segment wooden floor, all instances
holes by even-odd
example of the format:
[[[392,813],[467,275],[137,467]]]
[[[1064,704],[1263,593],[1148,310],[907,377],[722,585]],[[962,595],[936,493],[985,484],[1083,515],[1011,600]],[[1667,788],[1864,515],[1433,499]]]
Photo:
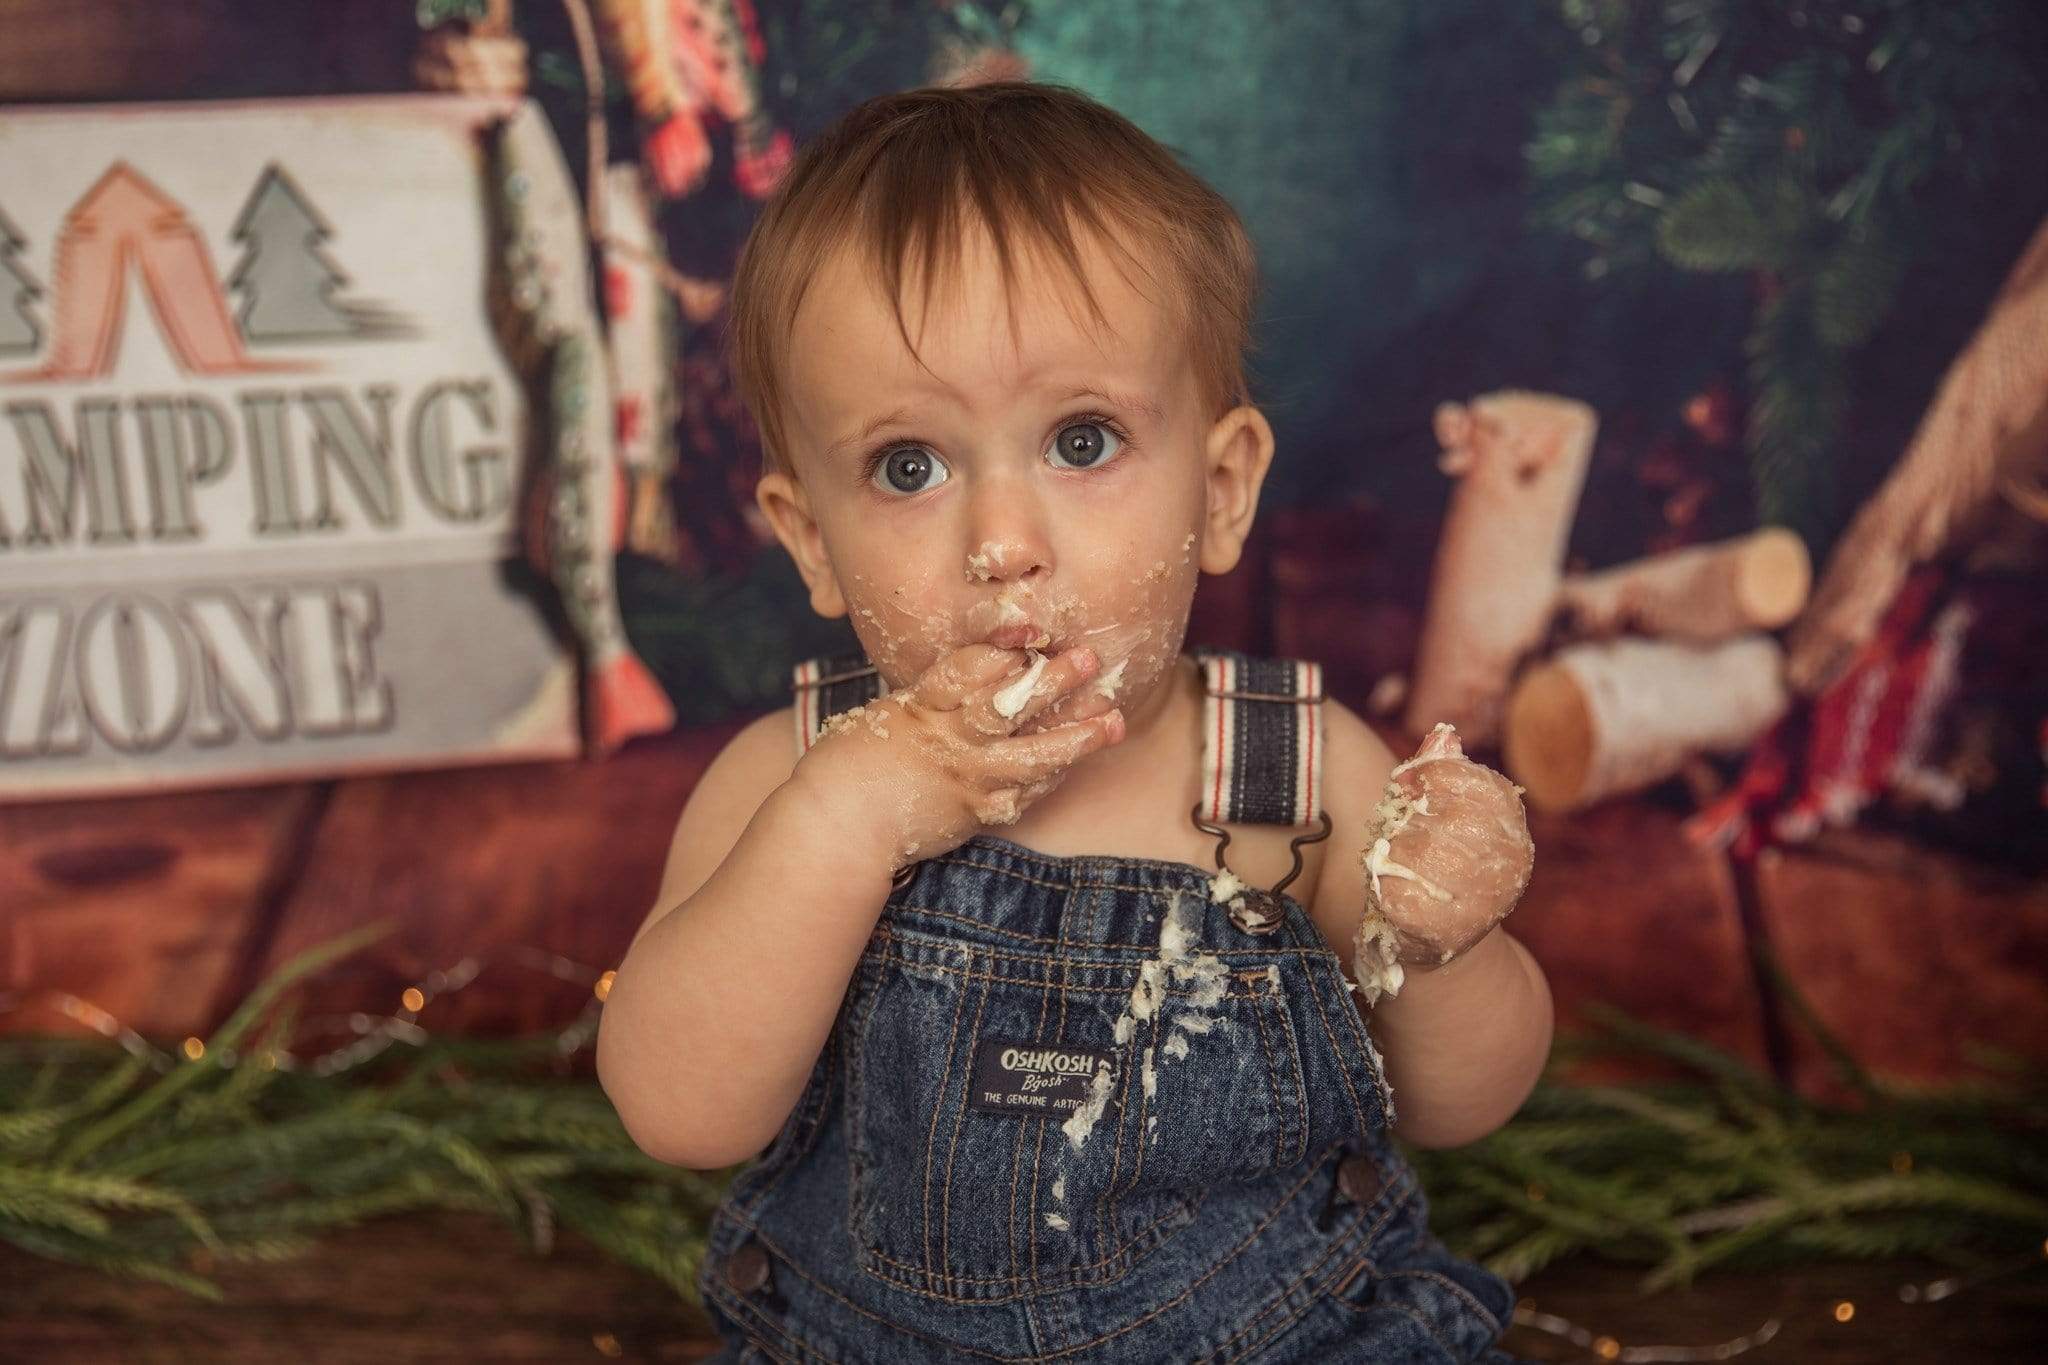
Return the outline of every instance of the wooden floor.
[[[210,1305],[168,1288],[121,1281],[0,1249],[0,1360],[70,1362],[284,1361],[293,1365],[440,1362],[698,1361],[711,1351],[700,1318],[664,1288],[569,1236],[545,1259],[528,1254],[507,1227],[478,1216],[383,1220],[333,1237],[305,1258],[274,1265],[234,1267],[217,1274],[228,1302]],[[1904,1305],[1897,1287],[1934,1277],[1928,1265],[1848,1264],[1805,1267],[1778,1274],[1727,1274],[1646,1300],[1636,1297],[1633,1270],[1580,1261],[1551,1268],[1523,1287],[1525,1305],[1569,1318],[1624,1345],[1710,1345],[1754,1331],[1769,1318],[1781,1323],[1774,1340],[1742,1358],[1763,1365],[1863,1365],[1867,1362],[2003,1362],[2039,1359],[2041,1327],[2048,1322],[2048,1270],[2036,1270],[1932,1304]],[[1543,1361],[1596,1360],[1594,1353],[1527,1328],[1516,1328],[1505,1344],[1523,1355]],[[1836,1321],[1836,1304],[1855,1305],[1848,1323]]]

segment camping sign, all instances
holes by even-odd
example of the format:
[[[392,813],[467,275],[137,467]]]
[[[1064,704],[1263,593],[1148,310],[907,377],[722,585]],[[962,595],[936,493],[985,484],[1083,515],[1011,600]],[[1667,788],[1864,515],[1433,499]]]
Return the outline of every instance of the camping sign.
[[[575,656],[517,555],[529,404],[486,308],[492,225],[481,136],[518,105],[451,96],[230,104],[0,109],[0,800],[577,753]]]

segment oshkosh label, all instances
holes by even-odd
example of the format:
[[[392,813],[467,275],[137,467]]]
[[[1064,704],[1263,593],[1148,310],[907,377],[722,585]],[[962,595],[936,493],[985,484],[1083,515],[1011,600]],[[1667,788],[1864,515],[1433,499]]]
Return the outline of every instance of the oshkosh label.
[[[1068,1116],[1086,1102],[1097,1073],[1112,1068],[1112,1052],[1071,1045],[989,1038],[979,1041],[973,1057],[969,1102],[973,1108],[999,1113]]]

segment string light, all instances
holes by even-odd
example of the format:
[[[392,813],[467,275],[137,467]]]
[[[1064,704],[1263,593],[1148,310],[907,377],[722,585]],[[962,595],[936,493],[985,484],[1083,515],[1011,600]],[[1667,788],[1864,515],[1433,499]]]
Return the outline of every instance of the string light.
[[[460,992],[478,979],[490,958],[471,955],[400,990],[400,1012],[384,1017],[361,1012],[305,1020],[302,1029],[339,1028],[358,1036],[352,1041],[321,1055],[303,1059],[283,1044],[271,1044],[252,1061],[263,1069],[306,1070],[325,1077],[362,1065],[398,1042],[420,1047],[433,1036],[415,1021],[434,1000]],[[1567,1340],[1601,1359],[1633,1365],[1665,1365],[1730,1359],[1768,1343],[1780,1330],[1779,1318],[1768,1318],[1756,1331],[1705,1347],[1662,1345],[1627,1346],[1611,1335],[1593,1333],[1563,1317],[1538,1311],[1529,1300],[1514,1309],[1513,1322]],[[552,952],[517,944],[498,951],[519,965],[589,989],[590,997],[576,1016],[555,1035],[555,1051],[563,1058],[578,1052],[595,1038],[602,1009],[616,978],[615,970],[599,970]],[[0,992],[0,1016],[43,1004],[110,1040],[159,1071],[168,1071],[179,1062],[106,1010],[67,991]],[[2038,1267],[2048,1258],[2048,1238],[2044,1238],[2038,1256],[1971,1274],[1898,1287],[1898,1298],[1905,1303],[1936,1303],[1966,1288],[2017,1270]],[[544,1201],[528,1201],[534,1244],[544,1250],[553,1243],[553,1218]],[[624,1354],[616,1336],[601,1331],[591,1337],[595,1350],[611,1359]],[[208,1055],[206,1041],[188,1035],[178,1049],[186,1061],[197,1063]],[[1902,1151],[1891,1154],[1891,1171],[1904,1176],[1913,1170],[1913,1155]],[[1853,1302],[1840,1299],[1831,1308],[1835,1321],[1846,1324],[1856,1315]],[[214,1066],[230,1070],[242,1060],[233,1049],[222,1049],[214,1059]],[[1529,1182],[1524,1191],[1530,1202],[1544,1202],[1548,1190],[1539,1182]]]
[[[1512,1318],[1515,1324],[1541,1331],[1568,1341],[1604,1361],[1628,1362],[1632,1365],[1676,1365],[1680,1363],[1726,1360],[1759,1347],[1774,1339],[1780,1328],[1779,1318],[1768,1318],[1756,1331],[1711,1345],[1698,1347],[1667,1345],[1627,1346],[1611,1335],[1597,1335],[1561,1316],[1538,1311],[1526,1301],[1517,1305]]]
[[[2048,1240],[2044,1240],[2041,1257],[2031,1255],[1982,1268],[1971,1274],[1945,1277],[1921,1284],[1905,1284],[1898,1287],[1897,1294],[1901,1302],[1914,1304],[1938,1302],[1953,1296],[1961,1291],[2010,1274],[2040,1268],[2048,1254]]]
[[[267,1070],[304,1070],[315,1075],[330,1076],[366,1063],[397,1042],[421,1047],[433,1036],[416,1022],[420,1014],[437,999],[457,993],[474,982],[492,957],[471,955],[444,969],[435,970],[399,991],[400,1010],[388,1017],[362,1012],[309,1018],[300,1025],[302,1032],[344,1032],[356,1035],[353,1040],[322,1054],[302,1058],[283,1039],[267,1048],[251,1063]],[[184,1062],[206,1060],[209,1045],[196,1035],[184,1038],[175,1054],[159,1048],[109,1012],[87,1000],[62,990],[0,993],[0,1016],[44,1005],[113,1041],[160,1073]],[[601,1010],[615,976],[556,953],[517,944],[497,952],[520,966],[587,988],[592,995],[578,1015],[554,1036],[557,1055],[567,1057],[594,1039]],[[233,1049],[223,1049],[213,1059],[214,1066],[230,1070],[242,1060]]]

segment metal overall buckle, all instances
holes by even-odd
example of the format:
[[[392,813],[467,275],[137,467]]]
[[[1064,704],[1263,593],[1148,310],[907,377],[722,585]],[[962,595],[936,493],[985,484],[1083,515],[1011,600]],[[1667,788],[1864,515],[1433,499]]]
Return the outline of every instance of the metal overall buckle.
[[[1230,918],[1236,927],[1247,934],[1262,936],[1273,933],[1284,919],[1284,907],[1281,898],[1287,887],[1296,880],[1303,868],[1302,847],[1328,839],[1332,831],[1332,820],[1326,812],[1319,812],[1320,830],[1291,839],[1292,868],[1271,890],[1262,890],[1246,884],[1244,890],[1230,901]],[[1216,838],[1215,860],[1218,872],[1230,872],[1223,856],[1232,836],[1226,829],[1205,822],[1201,817],[1202,806],[1198,803],[1191,810],[1191,820],[1197,829]]]

